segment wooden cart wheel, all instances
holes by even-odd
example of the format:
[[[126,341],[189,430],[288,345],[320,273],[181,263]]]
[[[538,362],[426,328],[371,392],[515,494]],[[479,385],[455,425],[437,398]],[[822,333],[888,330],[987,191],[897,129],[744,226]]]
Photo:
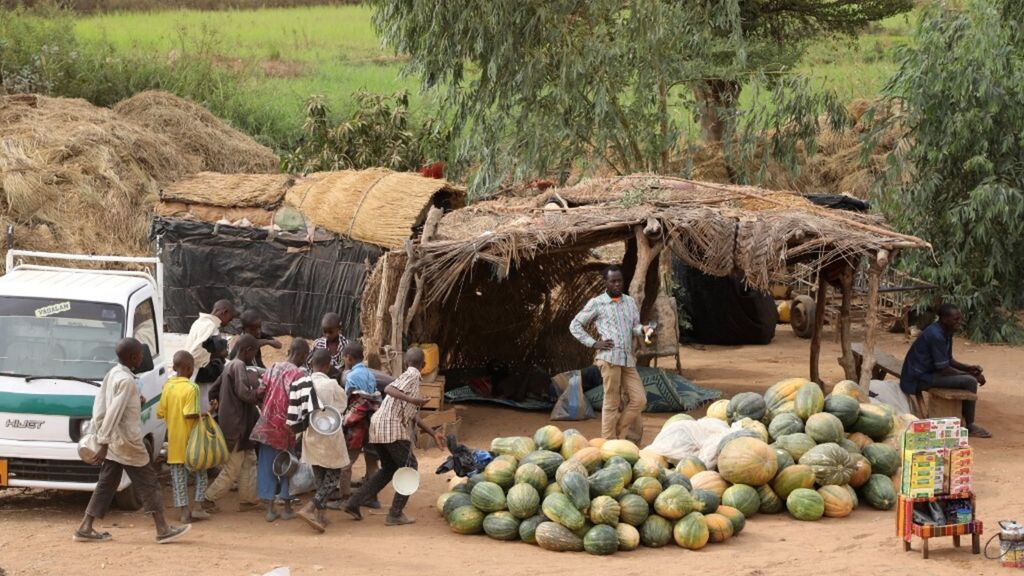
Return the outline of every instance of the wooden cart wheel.
[[[790,324],[793,331],[797,336],[804,339],[808,339],[813,336],[814,328],[814,319],[816,311],[816,304],[812,298],[804,295],[799,295],[791,302],[790,320]]]

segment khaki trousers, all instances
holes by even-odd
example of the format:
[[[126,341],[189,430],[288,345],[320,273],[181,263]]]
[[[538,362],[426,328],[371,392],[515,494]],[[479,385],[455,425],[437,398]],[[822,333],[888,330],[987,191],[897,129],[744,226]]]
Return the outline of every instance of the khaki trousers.
[[[636,369],[613,365],[598,359],[596,363],[602,375],[604,390],[602,412],[602,424],[601,429],[602,437],[606,439],[628,439],[639,442],[642,433],[642,412],[646,405],[646,393],[641,379]]]
[[[222,466],[219,474],[209,486],[206,493],[206,500],[215,502],[230,490],[236,480],[238,483],[239,503],[258,503],[256,484],[256,456],[254,450],[239,450],[230,452],[227,462]]]

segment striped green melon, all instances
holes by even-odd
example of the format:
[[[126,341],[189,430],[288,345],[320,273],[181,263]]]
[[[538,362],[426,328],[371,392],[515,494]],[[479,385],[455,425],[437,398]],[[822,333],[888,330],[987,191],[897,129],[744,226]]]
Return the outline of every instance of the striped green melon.
[[[468,480],[451,486],[450,491],[453,492],[460,493],[469,494],[471,489]]]
[[[680,518],[693,511],[695,506],[694,501],[687,490],[681,486],[672,485],[668,487],[659,494],[654,503],[653,507],[657,514],[669,520],[675,520]]]
[[[583,540],[566,527],[555,522],[542,522],[537,527],[535,531],[535,538],[537,543],[542,549],[559,552],[570,551],[574,552],[583,551]]]
[[[484,513],[473,506],[469,505],[459,507],[452,511],[447,518],[448,523],[453,531],[459,534],[477,534],[481,532],[484,518]]]
[[[837,444],[833,443],[826,443],[816,446],[803,455],[799,462],[803,465],[810,466],[814,472],[817,484],[822,485],[847,485],[855,472],[855,466],[848,452]]]
[[[810,436],[805,433],[795,433],[782,436],[776,439],[775,444],[778,448],[781,448],[789,453],[795,461],[799,461],[803,454],[815,446],[816,442]]]
[[[899,454],[895,449],[884,443],[874,443],[864,448],[863,455],[871,465],[871,469],[873,473],[888,476],[894,475],[900,466],[900,461]]]
[[[630,490],[644,499],[647,503],[651,504],[663,490],[661,483],[656,479],[648,477],[640,477],[635,480]]]
[[[524,519],[536,515],[539,509],[540,503],[540,495],[532,485],[523,483],[524,484],[517,484],[510,488],[506,496],[506,501],[507,507],[510,513],[517,518]]]
[[[696,456],[687,456],[679,461],[674,469],[681,473],[688,479],[692,478],[697,473],[707,469],[702,460]]]
[[[577,452],[585,448],[589,447],[588,440],[578,431],[574,429],[567,429],[563,434],[563,441],[559,452],[562,457],[567,460],[573,456]]]
[[[537,450],[528,454],[520,460],[519,465],[532,463],[538,465],[545,473],[548,478],[552,478],[557,470],[558,466],[562,464],[564,460],[560,454],[556,452],[545,450]]]
[[[841,422],[845,429],[851,429],[859,417],[860,404],[856,399],[846,395],[838,394],[831,394],[825,398],[824,407],[824,411],[837,417]]]
[[[694,421],[695,419],[691,416],[685,413],[678,413],[666,420],[662,427],[662,430],[669,425],[676,422],[687,421]]]
[[[499,511],[486,515],[482,523],[482,526],[485,533],[490,537],[499,540],[515,540],[519,538],[519,520],[509,512],[505,511]]]
[[[868,482],[872,474],[872,469],[869,461],[861,454],[851,456],[855,469],[854,473],[850,480],[849,485],[855,488],[859,488]]]
[[[896,500],[896,495],[892,481],[889,477],[879,474],[873,474],[866,484],[861,489],[861,494],[870,506],[879,510],[890,510],[895,506]]]
[[[546,474],[537,464],[527,463],[519,466],[516,472],[514,480],[516,484],[528,484],[534,487],[540,493],[548,486],[548,479]]]
[[[564,440],[564,433],[556,426],[552,425],[548,425],[542,427],[536,431],[533,438],[538,450],[560,451]]]
[[[768,427],[769,436],[773,441],[785,435],[804,432],[804,421],[793,412],[779,414],[772,418]]]
[[[845,380],[837,383],[833,388],[831,394],[834,395],[844,395],[853,398],[859,402],[867,402],[868,398],[864,394],[859,387],[857,383],[849,380]]]
[[[725,481],[737,484],[745,484],[753,486],[762,485],[772,480],[777,472],[778,464],[774,450],[761,440],[752,438],[737,438],[724,447],[718,457],[718,472]]]
[[[785,450],[781,448],[776,447],[774,448],[778,465],[778,472],[796,463],[792,456]]]
[[[855,489],[849,485],[844,487],[850,495],[854,510],[859,506],[859,500],[858,495]]]
[[[609,496],[598,496],[590,503],[589,510],[589,517],[592,523],[597,524],[605,524],[613,526],[619,523],[621,507],[617,500]]]
[[[589,553],[595,555],[609,555],[613,554],[618,550],[619,544],[618,537],[615,528],[609,525],[602,524],[593,526],[583,537],[583,542],[584,550]]]
[[[798,488],[791,493],[787,498],[786,503],[787,508],[792,516],[798,520],[807,521],[814,521],[820,519],[824,513],[824,501],[821,495],[812,489]]]
[[[524,437],[512,437],[496,438],[492,440],[490,451],[499,455],[511,455],[520,460],[537,449],[536,445],[532,438]]]
[[[848,439],[859,447],[861,452],[863,452],[864,448],[874,442],[871,438],[864,434],[859,432],[854,432],[847,435]]]
[[[756,433],[758,438],[759,438],[766,443],[771,439],[767,427],[762,422],[748,418],[745,418],[737,422],[742,430],[750,431]]]
[[[733,536],[733,527],[731,521],[724,516],[716,513],[712,513],[704,517],[709,533],[709,541],[717,543],[723,542]]]
[[[711,491],[715,493],[720,497],[724,494],[725,490],[730,484],[716,471],[704,471],[695,475],[690,480],[693,489],[703,489]]]
[[[597,471],[589,477],[590,497],[596,497],[602,495],[617,497],[623,490],[625,486],[625,480],[621,469],[613,468],[606,468]]]
[[[784,509],[785,505],[784,501],[779,497],[769,485],[765,485],[757,488],[759,500],[759,506],[758,511],[762,513],[771,514],[775,514],[780,512]]]
[[[578,510],[584,511],[589,507],[591,499],[589,483],[586,476],[582,473],[578,471],[571,471],[564,474],[558,484],[562,489],[562,493],[566,495]]]
[[[615,439],[613,440],[608,440],[602,444],[600,449],[603,460],[608,461],[614,456],[618,456],[623,458],[632,465],[639,459],[639,449],[633,442],[626,440]]]
[[[617,470],[622,477],[624,486],[628,486],[632,481],[632,464],[620,456],[613,456],[605,462],[603,469],[608,470]]]
[[[801,488],[809,489],[813,487],[816,479],[814,471],[810,466],[798,464],[785,469],[777,475],[772,484],[772,489],[778,496],[781,500],[786,500],[793,490]]]
[[[633,494],[624,494],[618,500],[620,507],[620,522],[635,526],[639,526],[648,518],[650,511],[650,506],[644,499],[637,495]]]
[[[631,551],[637,549],[640,543],[640,534],[636,527],[625,523],[619,523],[615,528],[616,534],[618,541],[618,549],[621,551]]]
[[[586,469],[588,474],[592,474],[601,468],[603,461],[600,450],[595,447],[587,447],[575,453],[569,460],[582,464]]]
[[[461,493],[454,493],[454,495],[446,499],[442,508],[441,513],[444,518],[447,518],[454,509],[464,506],[471,506],[472,504],[471,496],[469,494]]]
[[[514,484],[517,467],[517,463],[513,456],[504,456],[496,459],[487,464],[484,470],[484,476],[487,481],[494,483],[507,490]]]
[[[560,482],[565,474],[571,471],[579,472],[585,476],[589,474],[589,473],[585,467],[580,461],[568,460],[559,465],[557,469],[554,478],[556,482]]]
[[[779,413],[790,412],[794,410],[793,404],[795,400],[798,389],[809,381],[803,378],[791,378],[779,382],[772,386],[765,392],[764,396],[768,413],[773,417]]]
[[[697,489],[690,492],[694,502],[694,510],[703,514],[709,514],[715,512],[721,504],[721,499],[713,492],[701,489]]]
[[[857,455],[861,454],[861,449],[856,443],[852,441],[847,438],[843,438],[839,441],[839,445],[852,455]]]
[[[478,484],[486,480],[482,472],[480,473],[472,474],[468,479],[466,483],[467,489],[468,489],[467,493],[471,493],[473,488]]]
[[[594,524],[590,522],[588,518],[584,515],[584,524],[578,529],[572,530],[575,535],[581,538],[583,538],[590,529],[593,528]]]
[[[726,422],[728,422],[727,408],[729,403],[729,399],[721,399],[709,405],[706,412],[706,417],[716,419]]]
[[[485,481],[479,483],[472,489],[471,496],[472,505],[485,513],[490,513],[506,509],[506,498],[503,489],[495,483]]]
[[[462,493],[456,492],[445,492],[438,497],[436,501],[436,509],[441,516],[444,517],[444,507],[447,501],[459,494],[469,499],[467,495]]]
[[[875,441],[883,441],[893,427],[893,412],[888,406],[875,404],[861,404],[858,419],[854,425],[852,431],[862,433],[868,436]]]
[[[724,505],[738,509],[743,513],[745,517],[750,518],[757,514],[759,510],[761,502],[757,490],[748,485],[742,484],[735,484],[726,490],[721,500]]]
[[[691,481],[682,474],[674,470],[672,471],[664,471],[664,473],[660,480],[663,486],[666,487],[675,485],[684,487],[688,490],[692,489]]]
[[[820,387],[816,383],[810,382],[803,385],[798,389],[794,399],[794,411],[797,416],[806,421],[811,415],[822,412],[824,405],[824,396]]]
[[[753,420],[759,420],[764,417],[767,409],[764,398],[759,394],[752,392],[743,392],[735,396],[728,402],[726,410],[727,414],[727,421],[733,422],[739,421],[745,418],[749,418]]]
[[[562,492],[561,488],[556,482],[552,482],[546,487],[541,497],[546,497],[552,494],[561,494]]]
[[[544,498],[541,508],[544,515],[551,520],[560,524],[571,530],[577,530],[583,527],[586,519],[565,494],[552,494]]]
[[[663,469],[656,460],[652,458],[641,456],[633,466],[632,477],[634,479],[642,477],[658,478],[661,470]]]
[[[539,514],[523,520],[519,523],[519,536],[521,541],[531,544],[536,544],[536,530],[539,525],[549,520],[543,515]]]
[[[853,501],[846,486],[829,485],[819,488],[818,491],[824,502],[824,517],[840,518],[848,516],[852,511],[854,506]]]
[[[739,510],[733,507],[722,505],[714,512],[727,518],[728,518],[732,525],[734,536],[739,534],[744,529],[746,521],[746,516]]]
[[[698,512],[692,512],[675,523],[672,532],[673,538],[678,546],[692,550],[697,550],[703,548],[708,543],[710,536],[709,530],[704,515]]]
[[[650,515],[638,529],[640,534],[640,539],[643,544],[648,547],[655,548],[662,547],[672,540],[673,536],[673,528],[671,523],[663,517],[656,515]]]
[[[844,430],[841,421],[835,416],[826,412],[822,412],[811,415],[807,420],[805,426],[805,432],[809,436],[818,444],[827,443],[837,443],[844,438]]]

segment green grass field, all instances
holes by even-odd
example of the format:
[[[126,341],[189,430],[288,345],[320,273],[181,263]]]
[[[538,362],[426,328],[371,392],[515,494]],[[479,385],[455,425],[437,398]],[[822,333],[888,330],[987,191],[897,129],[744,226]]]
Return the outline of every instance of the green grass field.
[[[82,41],[105,40],[120,50],[151,53],[166,58],[201,56],[213,58],[224,66],[242,71],[249,79],[247,96],[282,120],[283,127],[297,132],[303,120],[303,104],[311,94],[324,94],[336,112],[346,112],[351,92],[361,89],[387,94],[404,88],[411,91],[413,114],[429,114],[431,104],[418,93],[418,79],[401,76],[402,63],[391,51],[382,47],[370,23],[371,10],[364,6],[325,6],[315,7],[220,11],[177,11],[104,14],[79,18],[75,30]],[[839,39],[820,41],[808,51],[799,69],[826,87],[834,89],[842,100],[875,96],[895,67],[891,49],[905,40],[911,22],[904,16],[886,21],[857,40]]]

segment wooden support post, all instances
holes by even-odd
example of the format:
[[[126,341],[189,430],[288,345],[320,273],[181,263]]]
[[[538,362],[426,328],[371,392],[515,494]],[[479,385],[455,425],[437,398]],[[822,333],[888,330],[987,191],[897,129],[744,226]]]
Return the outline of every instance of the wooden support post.
[[[838,360],[844,371],[845,379],[855,381],[858,377],[856,369],[856,364],[852,350],[851,333],[851,308],[853,292],[853,285],[855,270],[852,265],[845,267],[841,273],[840,278],[842,297],[842,302],[840,314],[840,340],[842,355]]]
[[[875,365],[875,349],[877,341],[878,321],[878,295],[880,276],[887,265],[889,260],[888,250],[879,250],[869,268],[869,283],[864,350],[861,373],[859,379],[859,386],[864,396],[868,398],[872,373],[871,367]]]
[[[416,288],[414,298],[406,316],[403,326],[403,334],[408,333],[410,326],[419,310],[421,304],[424,287],[421,274],[415,274],[415,280]],[[421,245],[429,241],[435,234],[443,213],[441,209],[436,207],[432,207],[429,212],[424,225],[420,240]]]
[[[403,352],[404,318],[408,294],[413,274],[417,264],[412,240],[407,240],[405,246],[407,258],[405,268],[400,279],[394,302],[390,309],[392,322],[391,333],[391,348],[393,356],[391,360],[391,373],[395,378],[403,372]]]
[[[816,294],[816,305],[814,319],[814,328],[810,348],[810,380],[817,383],[824,390],[824,385],[820,375],[820,351],[827,301],[828,281],[825,269],[820,269],[818,275],[818,284]]]
[[[659,242],[652,245],[652,239],[657,239],[661,234],[661,225],[657,220],[649,219],[646,227],[636,226],[635,231],[637,250],[637,261],[628,292],[631,297],[635,300],[638,310],[642,310],[644,304],[647,275],[651,265],[662,249],[663,243]]]

